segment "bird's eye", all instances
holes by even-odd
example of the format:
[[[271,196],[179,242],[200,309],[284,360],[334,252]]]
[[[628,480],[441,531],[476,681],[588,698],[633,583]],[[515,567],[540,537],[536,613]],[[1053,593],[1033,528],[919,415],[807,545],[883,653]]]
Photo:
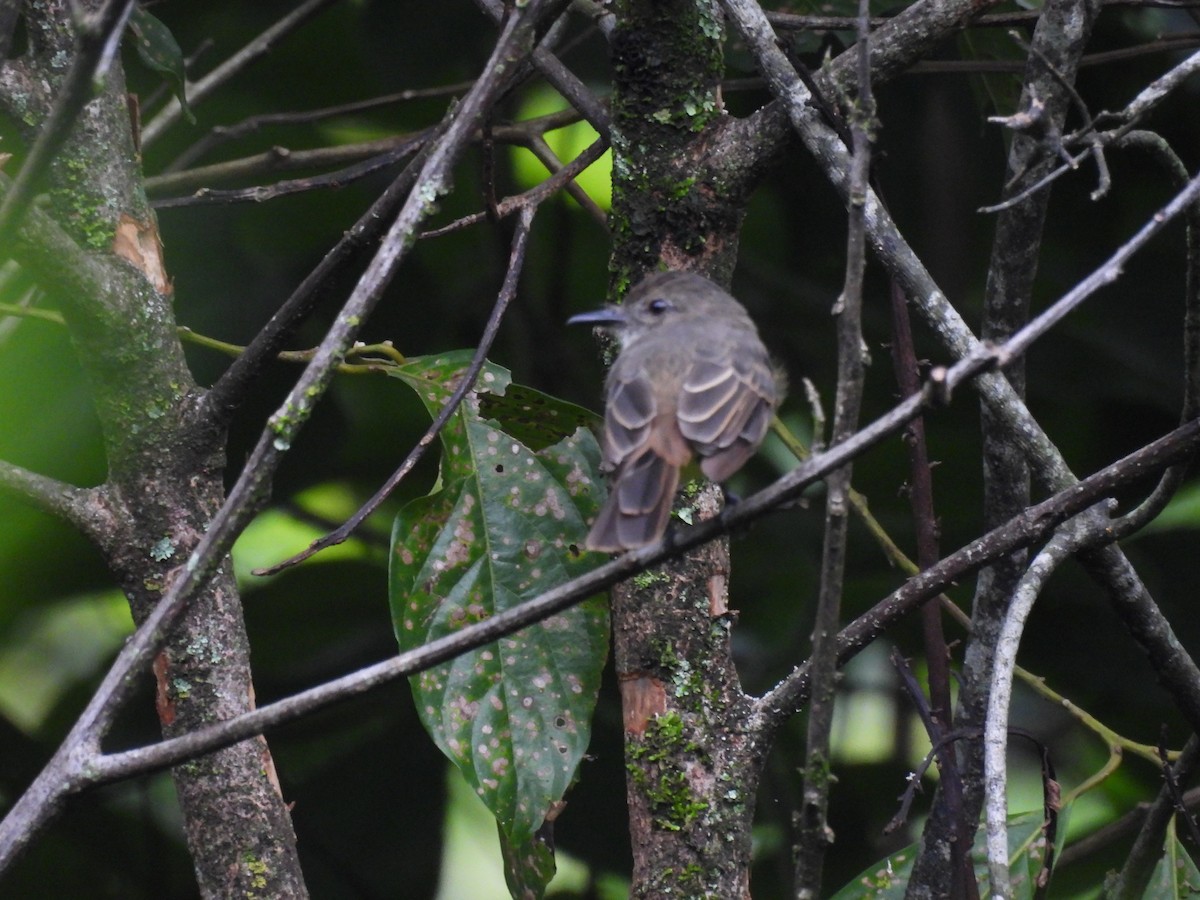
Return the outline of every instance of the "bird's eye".
[[[650,301],[648,305],[649,311],[655,315],[661,315],[671,308],[671,304],[666,300],[661,298],[657,298]]]

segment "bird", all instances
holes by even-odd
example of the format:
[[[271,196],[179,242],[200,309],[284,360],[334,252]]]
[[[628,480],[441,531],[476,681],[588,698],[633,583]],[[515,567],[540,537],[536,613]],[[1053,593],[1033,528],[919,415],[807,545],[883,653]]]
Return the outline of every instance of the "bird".
[[[610,493],[587,536],[585,546],[592,551],[621,552],[645,546],[663,537],[682,469],[696,457],[703,474],[714,482],[724,482],[752,457],[763,440],[779,400],[781,388],[768,353],[749,314],[734,297],[706,277],[688,271],[666,271],[648,275],[629,291],[623,303],[572,316],[567,324],[596,324],[613,331],[621,347],[607,375],[601,469],[610,475]]]

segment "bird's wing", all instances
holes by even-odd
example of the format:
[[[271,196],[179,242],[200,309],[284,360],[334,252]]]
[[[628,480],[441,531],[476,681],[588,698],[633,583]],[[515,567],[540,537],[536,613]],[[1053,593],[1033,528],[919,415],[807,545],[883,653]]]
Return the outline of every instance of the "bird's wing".
[[[690,459],[691,453],[671,409],[659,409],[656,403],[653,383],[642,373],[635,373],[625,376],[621,371],[615,371],[609,385],[605,414],[604,457],[610,467],[618,470],[629,461],[649,450],[675,466],[683,465]]]
[[[677,413],[681,434],[696,448],[704,474],[715,481],[723,481],[736,472],[755,451],[765,435],[777,400],[775,380],[769,361],[763,354],[739,355],[729,353],[698,360],[691,366],[682,383]]]

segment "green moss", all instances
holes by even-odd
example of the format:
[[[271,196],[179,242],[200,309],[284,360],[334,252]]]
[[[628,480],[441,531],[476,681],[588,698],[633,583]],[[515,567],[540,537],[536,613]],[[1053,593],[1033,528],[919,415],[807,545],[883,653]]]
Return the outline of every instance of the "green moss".
[[[655,786],[645,792],[651,804],[652,820],[657,827],[670,831],[682,831],[690,827],[701,813],[708,809],[708,804],[695,797],[684,773],[679,771],[662,772]]]
[[[658,570],[646,570],[637,574],[631,579],[636,588],[643,589],[647,589],[655,585],[660,584],[669,583],[670,579],[667,574]]]
[[[91,168],[87,162],[81,159],[68,157],[62,161],[60,186],[53,192],[54,203],[76,237],[88,247],[98,250],[105,250],[111,246],[115,230],[112,214],[101,198],[94,193]]]
[[[243,856],[243,864],[250,876],[249,881],[249,889],[242,895],[247,898],[253,898],[264,896],[261,892],[266,890],[269,886],[268,876],[270,872],[268,864],[248,853]]]
[[[630,748],[628,769],[632,780],[647,798],[654,824],[663,830],[681,831],[691,826],[700,814],[708,809],[708,804],[695,796],[684,771],[672,765],[685,755],[698,753],[699,747],[687,737],[686,723],[677,712],[670,712],[653,717],[640,741]],[[660,769],[656,774],[652,771],[656,766]]]

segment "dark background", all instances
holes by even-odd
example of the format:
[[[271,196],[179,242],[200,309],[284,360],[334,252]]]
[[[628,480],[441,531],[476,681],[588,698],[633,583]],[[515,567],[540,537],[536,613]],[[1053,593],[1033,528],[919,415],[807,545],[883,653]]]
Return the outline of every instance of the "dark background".
[[[437,892],[446,808],[445,764],[416,721],[406,684],[397,684],[269,735],[313,897],[427,897]],[[0,506],[0,805],[11,803],[47,758],[114,653],[128,620],[95,551],[62,524],[5,499]],[[1173,427],[1181,399],[1182,227],[1176,222],[1132,262],[1125,274],[1034,347],[1028,361],[1029,406],[1081,476]],[[264,112],[301,110],[472,78],[484,63],[496,31],[469,2],[338,4],[197,108],[198,125],[180,124],[144,154],[150,176],[209,129]],[[1006,147],[981,77],[963,74],[911,74],[880,89],[877,173],[895,219],[954,304],[977,324],[994,220],[974,210],[1000,196]],[[243,345],[395,173],[385,172],[353,185],[252,204],[162,210],[160,220],[179,322],[208,336]],[[843,207],[810,159],[793,151],[750,202],[734,285],[794,385],[782,414],[800,428],[809,420],[799,379],[811,378],[830,405],[835,367],[831,306],[841,287],[845,234]],[[244,586],[259,702],[267,702],[393,654],[384,565],[387,515],[345,554]],[[165,898],[195,895],[189,860],[174,825],[170,780],[160,775],[110,787],[75,800],[0,888],[4,896]],[[605,300],[607,236],[574,202],[559,198],[540,210],[520,295],[490,356],[523,383],[596,408],[603,372],[590,333],[562,326],[567,316]],[[1187,737],[1179,717],[1097,589],[1072,565],[1055,576],[1032,616],[1019,661],[1122,735],[1153,745],[1164,728],[1172,747]],[[885,839],[880,833],[925,746],[882,652],[867,654],[849,678],[831,814],[838,839],[826,869],[829,892],[918,833],[922,798],[907,832]],[[399,381],[368,376],[340,379],[289,455],[275,484],[274,500],[283,512],[330,520],[349,511],[305,489],[333,486],[344,505],[364,500],[403,458],[429,420]],[[73,348],[54,324],[0,321],[0,458],[85,486],[104,480],[103,450]],[[805,657],[822,522],[819,491],[809,509],[785,510],[733,540],[733,603],[741,612],[735,641],[747,690],[760,693]],[[362,335],[415,355],[475,345],[503,274],[510,232],[502,222],[419,243]],[[1057,181],[1036,288],[1037,307],[1056,299],[1128,237],[1172,192],[1160,172],[1135,153],[1109,153],[1114,189],[1093,202],[1094,167]],[[610,678],[599,699],[593,748],[557,828],[558,848],[585,861],[596,880],[628,875],[619,708]],[[944,552],[980,533],[978,405],[965,390],[927,422]],[[269,128],[221,148],[202,162],[241,157],[278,145],[298,149],[416,130],[440,119],[445,98],[414,101],[311,125]],[[804,723],[798,718],[783,736],[761,789],[756,897],[783,897],[789,875],[789,823],[797,792]],[[1186,646],[1197,652],[1194,516],[1179,527],[1132,540],[1127,551]],[[202,74],[290,9],[289,2],[154,5],[188,55],[206,40],[215,42],[196,67]],[[1104,762],[1105,745],[1048,703],[1019,693],[1014,716],[1047,743],[1067,791]],[[898,543],[911,550],[903,448],[895,438],[857,462],[854,482]],[[1165,51],[1084,69],[1078,87],[1093,112],[1120,107],[1179,56]],[[1073,810],[1071,826],[1085,833],[1149,797],[1158,785],[1153,766],[1132,758]],[[886,281],[875,266],[869,272],[865,329],[872,353],[864,421],[894,404]],[[1104,11],[1089,53],[1146,43],[1162,31],[1196,30],[1186,13],[1112,8]],[[859,525],[854,525],[845,616],[864,610],[902,581]],[[229,452],[230,478],[299,369],[279,363],[238,418]],[[1199,84],[1192,82],[1151,119],[1194,171],[1200,159]],[[480,209],[480,155],[473,149],[460,165],[437,224]],[[591,33],[565,59],[601,94],[609,78],[602,38]],[[1116,854],[1058,873],[1054,895],[1092,894]],[[118,743],[153,740],[156,728],[147,677],[145,697],[125,716]],[[770,447],[741,474],[735,490],[750,492],[776,475],[783,455]],[[280,559],[306,542],[281,528],[260,533],[254,552]],[[128,80],[153,115],[158,78],[127,53]],[[437,465],[430,458],[406,481],[388,509],[429,490]],[[206,384],[228,363],[213,351],[188,347],[189,360]],[[728,92],[728,109],[743,115],[769,100],[754,88]],[[313,346],[335,308],[329,306],[308,322],[294,346]],[[920,653],[915,625],[908,623],[887,638],[910,656]],[[25,719],[11,714],[11,702],[45,684],[45,695]],[[516,179],[508,151],[499,155],[500,189],[511,193]],[[917,323],[919,346],[933,364],[948,359]],[[10,123],[0,122],[1,148],[21,152]],[[744,76],[746,55],[730,43],[731,76]],[[960,40],[941,49],[944,59],[972,55]],[[994,33],[990,45],[1017,59],[1017,49]],[[992,90],[1014,90],[1011,76],[992,76]],[[969,605],[970,583],[953,594]],[[1025,809],[1040,803],[1033,783]],[[504,110],[519,114],[521,93]]]

